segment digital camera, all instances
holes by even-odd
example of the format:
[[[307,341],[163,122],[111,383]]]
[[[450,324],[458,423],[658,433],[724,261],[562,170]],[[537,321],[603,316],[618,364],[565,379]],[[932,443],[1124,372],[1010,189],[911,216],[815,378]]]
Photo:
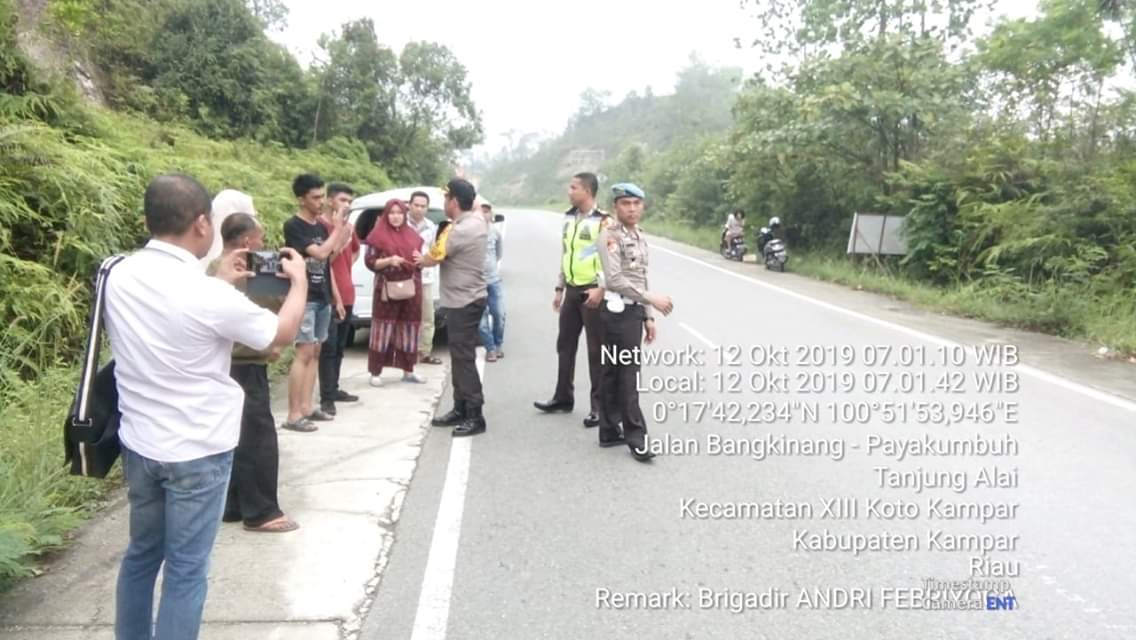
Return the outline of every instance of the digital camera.
[[[247,262],[246,269],[256,275],[274,275],[278,273],[283,273],[282,257],[280,251],[251,251],[247,253]]]

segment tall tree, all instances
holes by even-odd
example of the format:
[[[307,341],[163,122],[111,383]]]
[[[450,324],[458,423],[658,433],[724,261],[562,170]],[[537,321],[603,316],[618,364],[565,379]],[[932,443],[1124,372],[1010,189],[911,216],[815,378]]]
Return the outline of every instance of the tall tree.
[[[483,134],[481,118],[471,97],[471,85],[467,78],[467,71],[448,48],[434,43],[422,42],[410,42],[399,55],[400,81],[400,110],[406,133],[406,139],[411,140],[423,130],[442,137],[452,149],[466,149],[481,141]]]
[[[288,6],[281,0],[246,0],[249,8],[253,14],[261,23],[264,29],[272,31],[282,31],[287,25],[287,17],[289,13]]]

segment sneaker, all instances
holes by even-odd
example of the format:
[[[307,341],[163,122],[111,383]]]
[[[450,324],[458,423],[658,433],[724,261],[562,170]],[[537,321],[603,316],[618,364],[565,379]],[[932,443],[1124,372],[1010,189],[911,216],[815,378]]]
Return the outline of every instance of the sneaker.
[[[415,373],[411,372],[405,372],[402,378],[403,382],[416,383],[420,384],[427,382]]]
[[[383,382],[379,376],[371,376],[370,381],[370,386],[375,387],[383,387]]]
[[[337,415],[337,410],[335,404],[332,402],[323,402],[320,406],[320,410],[324,413],[333,417]]]
[[[317,409],[307,416],[307,419],[311,421],[330,421],[334,420],[334,416],[325,412],[321,409]]]
[[[496,362],[498,358],[495,351],[488,351],[486,357],[486,362],[493,363],[491,362]]]
[[[335,401],[340,402],[355,402],[359,400],[359,396],[348,393],[342,390],[338,390],[335,397]]]

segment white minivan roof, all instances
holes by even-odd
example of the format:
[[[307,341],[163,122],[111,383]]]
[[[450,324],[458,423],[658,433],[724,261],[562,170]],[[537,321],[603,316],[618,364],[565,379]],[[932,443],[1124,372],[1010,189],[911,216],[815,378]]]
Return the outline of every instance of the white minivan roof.
[[[354,199],[351,204],[351,210],[357,210],[378,208],[380,209],[392,198],[408,201],[412,193],[420,190],[429,196],[429,208],[439,210],[443,208],[444,195],[441,189],[437,187],[423,187],[406,187],[360,196]]]

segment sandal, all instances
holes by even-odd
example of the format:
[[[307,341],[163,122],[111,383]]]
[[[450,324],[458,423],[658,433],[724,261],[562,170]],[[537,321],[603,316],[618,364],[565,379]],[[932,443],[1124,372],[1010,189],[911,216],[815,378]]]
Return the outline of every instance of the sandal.
[[[439,365],[444,362],[439,358],[434,356],[423,356],[420,360],[421,363],[426,364]]]
[[[294,531],[299,528],[299,524],[283,516],[262,524],[256,527],[244,526],[244,530],[250,532],[277,533],[284,533]]]
[[[281,428],[299,432],[314,432],[319,428],[305,418],[301,418],[294,421],[285,421],[281,426]]]

